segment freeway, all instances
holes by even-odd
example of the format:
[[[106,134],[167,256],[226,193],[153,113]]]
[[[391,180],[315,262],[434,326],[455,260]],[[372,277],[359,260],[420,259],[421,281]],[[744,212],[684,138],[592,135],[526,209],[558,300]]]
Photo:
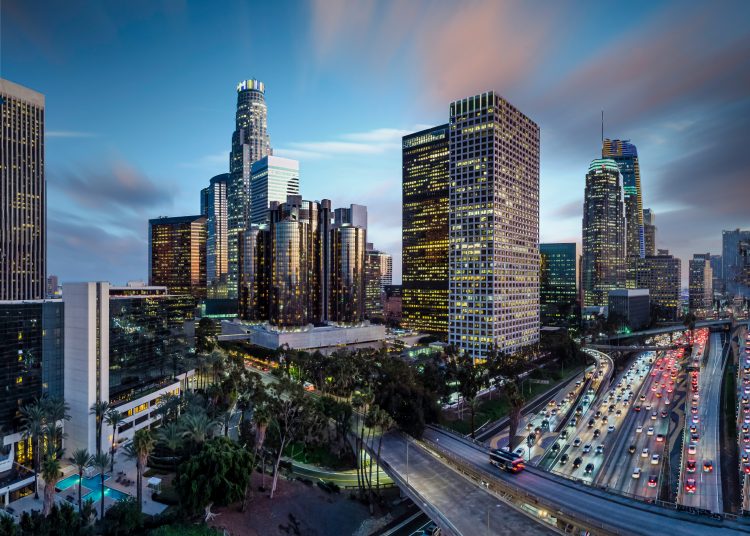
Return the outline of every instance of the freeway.
[[[719,443],[720,397],[722,380],[724,348],[721,332],[710,334],[709,356],[704,366],[698,371],[691,372],[691,401],[690,416],[686,415],[686,430],[684,435],[683,456],[684,463],[681,467],[681,483],[678,494],[678,502],[683,505],[715,512],[723,512]],[[694,349],[699,357],[703,355],[703,349],[705,345],[705,333],[696,342]],[[695,359],[699,365],[701,359]]]
[[[738,403],[737,419],[739,424],[738,429],[738,437],[740,457],[740,465],[742,488],[742,509],[750,512],[750,333],[743,329],[739,332],[739,354],[738,379],[737,383],[738,389],[737,399]]]
[[[685,331],[686,327],[682,324],[675,324],[675,325],[624,334],[613,335],[607,338],[607,340],[611,341],[646,336],[651,336],[669,333],[679,331]],[[703,320],[696,322],[695,327],[698,328],[704,328],[717,327],[731,324],[730,319],[720,319],[718,320]],[[737,321],[747,323],[747,320],[739,320]]]

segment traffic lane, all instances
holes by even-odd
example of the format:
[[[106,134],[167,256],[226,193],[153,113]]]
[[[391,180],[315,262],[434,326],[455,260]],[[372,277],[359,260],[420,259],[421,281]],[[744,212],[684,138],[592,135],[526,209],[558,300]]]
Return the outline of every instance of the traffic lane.
[[[718,526],[710,520],[692,517],[686,518],[676,512],[614,496],[609,496],[604,492],[561,478],[556,478],[539,470],[528,469],[518,474],[513,474],[502,472],[493,472],[491,476],[523,489],[559,510],[583,519],[591,519],[616,529],[625,534],[634,534],[652,536],[656,533],[671,534],[677,531],[682,534],[723,535],[746,533],[747,529],[741,531],[732,526]],[[474,468],[487,472],[490,467],[488,455],[461,441],[431,429],[426,429],[425,438],[438,443],[471,464]]]
[[[711,334],[711,347],[706,380],[706,396],[704,400],[704,422],[700,423],[704,439],[701,443],[703,457],[701,461],[701,465],[708,460],[712,461],[714,467],[712,471],[708,472],[701,471],[701,482],[704,487],[701,497],[701,507],[716,512],[722,511],[719,457],[718,453],[719,429],[719,393],[722,376],[721,359],[723,352],[722,338],[720,333]]]

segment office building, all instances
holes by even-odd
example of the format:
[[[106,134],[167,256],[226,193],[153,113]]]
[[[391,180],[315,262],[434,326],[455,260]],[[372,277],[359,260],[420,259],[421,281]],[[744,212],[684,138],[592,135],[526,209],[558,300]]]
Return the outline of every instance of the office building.
[[[610,319],[616,319],[622,322],[621,328],[627,328],[634,331],[641,329],[649,325],[650,319],[650,298],[648,289],[619,289],[609,291],[608,296],[608,315]]]
[[[449,276],[448,255],[449,213],[449,125],[445,124],[404,136],[402,140],[402,243],[403,327],[416,331],[435,334],[447,338],[448,332],[448,302]]]
[[[749,248],[741,246],[744,242],[746,244],[750,243],[750,230],[744,230],[736,229],[722,231],[722,272],[725,292],[728,298],[732,299],[736,296],[750,297],[750,283],[745,276],[746,272],[746,264],[747,257],[744,253]]]
[[[651,209],[643,209],[644,233],[644,242],[645,256],[656,256],[656,232],[657,228],[655,222],[655,215]]]
[[[645,257],[645,247],[643,210],[641,180],[637,147],[628,140],[606,139],[603,141],[602,154],[602,159],[611,159],[615,161],[621,174],[626,214],[627,229],[626,240],[626,257]]]
[[[59,296],[60,292],[59,278],[55,275],[50,275],[47,277],[46,298],[52,298],[56,296]]]
[[[236,127],[232,137],[232,147],[230,155],[230,176],[227,188],[228,220],[228,297],[237,298],[237,290],[239,270],[238,258],[239,236],[250,224],[251,205],[250,190],[252,164],[264,157],[272,154],[267,126],[267,108],[265,100],[265,85],[257,80],[243,80],[237,87]]]
[[[171,294],[189,294],[198,300],[206,297],[206,217],[200,215],[179,217],[163,217],[149,220],[149,284],[155,286],[166,286]]]
[[[386,285],[384,289],[384,319],[387,325],[400,325],[403,318],[402,314],[403,300],[403,289],[402,285]]]
[[[659,250],[659,255],[648,255],[641,259],[636,259],[636,284],[638,288],[645,288],[649,290],[651,303],[657,320],[662,321],[679,321],[680,311],[681,265],[681,260],[669,254],[667,250]]]
[[[689,262],[689,309],[698,316],[705,316],[709,314],[713,307],[713,295],[712,282],[713,278],[710,260],[710,253],[704,254],[694,254],[692,259]]]
[[[576,321],[577,281],[577,256],[575,243],[542,243],[540,247],[541,268],[540,273],[540,312],[542,325],[563,325],[574,326]]]
[[[192,345],[188,327],[194,323],[193,314],[195,303],[191,296],[169,294],[167,288],[131,284],[125,287],[114,287],[105,282],[66,283],[64,295],[64,389],[65,399],[70,405],[71,420],[66,423],[66,450],[70,453],[81,447],[95,453],[98,440],[106,444],[111,441],[112,431],[106,425],[101,438],[97,439],[95,419],[89,410],[96,401],[107,401],[124,415],[124,419],[118,428],[118,441],[126,442],[137,429],[150,426],[158,418],[155,411],[158,399],[167,393],[178,394],[186,388],[186,380],[193,373],[183,360]]]
[[[42,94],[12,82],[0,78],[0,183],[2,187],[0,198],[0,300],[33,300],[46,298],[46,195],[44,138],[45,118],[45,98]]]
[[[723,295],[725,291],[724,286],[724,282],[722,276],[723,269],[722,268],[722,255],[711,255],[710,262],[712,273],[712,288],[714,295],[718,294]]]
[[[372,243],[366,243],[365,268],[365,317],[383,319],[383,293],[385,285],[392,285],[392,255],[381,251],[375,250]]]
[[[228,218],[227,191],[230,175],[226,173],[212,177],[208,186],[201,191],[201,214],[206,217],[206,267],[207,297],[214,299],[223,299],[228,297],[227,279],[228,275]]]
[[[449,223],[449,343],[475,358],[483,358],[492,347],[510,353],[539,342],[539,126],[493,91],[451,102],[449,145],[450,156]]]
[[[251,202],[251,224],[260,224],[266,221],[271,202],[284,203],[289,195],[299,195],[299,162],[295,160],[273,156],[266,156],[252,164],[251,171],[251,192],[250,196]]]
[[[355,208],[365,208],[358,205],[353,205],[348,209],[337,209],[330,233],[330,284],[329,321],[340,324],[355,324],[361,322],[365,315],[365,263],[366,227],[356,226],[352,221],[363,223],[360,218],[346,218],[342,216],[348,210],[350,215],[356,213]],[[366,226],[366,213],[363,220]]]
[[[586,178],[584,202],[582,250],[583,255],[582,266],[583,307],[594,306],[601,307],[607,305],[609,291],[626,287],[626,215],[622,184],[622,177],[617,163],[611,159],[596,159],[591,162]]]

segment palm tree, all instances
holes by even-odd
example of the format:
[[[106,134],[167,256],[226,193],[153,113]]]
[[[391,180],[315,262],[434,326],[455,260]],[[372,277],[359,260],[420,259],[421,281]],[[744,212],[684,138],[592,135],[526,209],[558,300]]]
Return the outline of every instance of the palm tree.
[[[39,499],[38,490],[38,478],[40,455],[40,439],[44,433],[44,428],[46,417],[43,405],[37,400],[20,407],[23,436],[27,439],[31,439],[32,443],[32,463],[34,471],[35,485],[35,498]]]
[[[82,449],[77,449],[69,459],[70,462],[77,467],[79,477],[78,490],[78,497],[79,515],[82,511],[82,480],[84,472],[93,462],[93,458],[86,448],[80,448]]]
[[[100,519],[104,520],[104,483],[106,470],[110,465],[110,455],[105,452],[99,452],[92,457],[92,464],[100,473],[101,496],[100,501],[100,509],[101,507]]]
[[[104,418],[109,409],[109,402],[105,400],[98,400],[90,407],[90,414],[95,415],[96,419],[96,431],[97,435],[96,440],[96,444],[97,454],[101,453],[101,437]]]
[[[182,416],[183,437],[189,439],[194,446],[201,446],[211,434],[216,422],[210,418],[203,412],[195,411]]]
[[[44,495],[43,515],[46,516],[50,513],[54,500],[55,487],[61,475],[60,466],[60,462],[56,457],[50,456],[46,456],[42,464],[42,476],[45,482]]]
[[[142,480],[143,472],[147,463],[148,457],[153,449],[154,440],[149,429],[140,429],[135,432],[133,439],[127,446],[125,450],[127,456],[136,460],[137,478],[136,487],[137,485],[137,499],[139,511],[142,509]]]
[[[105,415],[105,423],[112,428],[111,459],[112,457],[110,472],[114,474],[114,463],[115,449],[117,433],[117,429],[119,425],[124,419],[123,415],[115,408],[109,408]]]
[[[41,403],[44,410],[47,422],[48,444],[48,451],[51,452],[61,446],[63,434],[62,422],[70,419],[71,417],[69,413],[70,407],[62,398],[54,397],[43,399]]]
[[[183,444],[183,431],[178,423],[171,422],[161,426],[157,433],[157,438],[166,448],[172,452],[173,456],[176,456],[177,452]]]

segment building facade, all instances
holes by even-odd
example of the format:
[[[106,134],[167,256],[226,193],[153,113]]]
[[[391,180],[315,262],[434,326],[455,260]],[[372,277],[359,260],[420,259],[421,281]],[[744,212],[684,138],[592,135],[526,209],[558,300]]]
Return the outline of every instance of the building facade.
[[[435,334],[447,338],[448,332],[448,311],[449,267],[448,263],[449,203],[450,172],[449,167],[449,125],[445,124],[405,136],[402,140],[402,256],[403,326],[411,330]]]
[[[644,233],[644,242],[645,256],[656,256],[656,234],[657,228],[655,222],[655,215],[651,209],[643,209]]]
[[[387,325],[399,325],[402,323],[403,315],[403,289],[402,285],[386,285],[384,289],[384,319]]]
[[[230,174],[226,173],[212,177],[208,186],[201,191],[201,214],[206,217],[206,274],[207,294],[208,298],[227,298],[228,294],[227,284],[228,272],[228,216],[227,191]]]
[[[239,268],[239,236],[250,224],[251,205],[250,190],[252,164],[264,157],[272,154],[267,126],[267,108],[265,100],[265,85],[257,80],[251,79],[240,82],[237,87],[237,105],[235,130],[232,137],[232,147],[230,155],[230,176],[227,189],[228,219],[228,278],[227,292],[229,297],[237,298]]]
[[[449,165],[449,320],[448,343],[476,358],[483,358],[491,348],[512,352],[539,341],[539,126],[493,91],[456,101],[450,104]]]
[[[273,156],[266,156],[252,164],[251,171],[251,212],[250,219],[252,224],[261,224],[265,222],[268,216],[268,210],[272,202],[284,203],[289,195],[299,195],[299,162],[295,160]]]
[[[602,150],[602,158],[614,160],[618,167],[622,177],[622,184],[626,215],[626,257],[645,257],[645,246],[643,212],[642,193],[639,160],[636,146],[628,140],[604,139]]]
[[[714,294],[723,295],[725,291],[723,278],[722,277],[722,255],[711,255],[710,261],[712,272],[712,287]]]
[[[575,325],[576,318],[577,286],[577,256],[575,243],[542,243],[540,247],[540,313],[542,325]]]
[[[169,218],[165,217],[149,220],[149,285],[166,286],[172,294],[190,294],[197,300],[206,298],[206,216],[195,216],[173,217]]]
[[[392,271],[393,263],[391,255],[382,251],[375,250],[372,243],[367,243],[365,255],[365,316],[368,318],[377,318],[382,319],[384,315],[383,308],[383,293],[385,285],[392,285]]]
[[[694,254],[693,258],[689,261],[689,310],[699,316],[705,316],[709,314],[713,307],[713,295],[712,282],[713,278],[710,260],[710,253],[704,254]]]
[[[12,82],[0,78],[0,182],[3,191],[0,197],[0,300],[33,300],[46,298],[46,195],[44,139],[45,117],[45,98],[42,94]]]
[[[619,289],[608,292],[608,313],[609,317],[615,317],[621,320],[624,324],[623,326],[635,331],[648,326],[650,319],[650,298],[648,289]]]
[[[649,255],[636,261],[636,287],[649,289],[651,303],[656,317],[659,321],[678,321],[680,313],[681,267],[681,260],[671,255],[666,251],[660,250],[659,255]]]
[[[335,219],[331,229],[330,246],[330,259],[331,263],[329,321],[339,324],[357,324],[365,318],[365,263],[366,229]]]
[[[750,297],[750,282],[745,279],[746,267],[745,263],[748,256],[743,254],[748,248],[742,244],[750,244],[750,230],[745,230],[736,229],[722,231],[722,272],[725,292],[730,299],[738,295],[746,297]]]
[[[609,291],[626,287],[626,215],[622,184],[622,177],[617,163],[611,159],[598,159],[591,162],[586,178],[584,201],[582,249],[582,271],[583,307],[593,306],[600,307],[607,305]]]

